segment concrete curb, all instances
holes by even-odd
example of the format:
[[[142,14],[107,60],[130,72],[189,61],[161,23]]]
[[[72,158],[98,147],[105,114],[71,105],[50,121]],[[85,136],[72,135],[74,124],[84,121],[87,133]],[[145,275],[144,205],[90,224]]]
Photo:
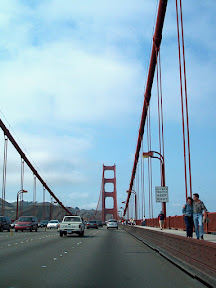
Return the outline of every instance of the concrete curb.
[[[214,275],[214,267],[212,267],[212,271],[208,271],[204,264],[202,269],[202,263],[206,259],[200,259],[200,264],[196,261],[190,261],[185,257],[178,257],[178,253],[180,256],[180,252],[173,248],[165,247],[162,243],[158,245],[158,240],[156,240],[162,233],[158,231],[151,231],[151,235],[145,235],[146,229],[139,229],[133,226],[123,226],[122,228],[127,232],[141,241],[149,247],[157,252],[188,274],[194,278],[198,279],[201,282],[209,287],[216,287],[216,272]],[[179,237],[181,237],[182,245],[187,245],[188,239],[184,237],[180,236],[175,236],[179,241]],[[172,237],[173,239],[173,235],[169,235],[168,233],[163,233],[163,237],[167,238]],[[215,253],[216,251],[216,244],[215,246]]]

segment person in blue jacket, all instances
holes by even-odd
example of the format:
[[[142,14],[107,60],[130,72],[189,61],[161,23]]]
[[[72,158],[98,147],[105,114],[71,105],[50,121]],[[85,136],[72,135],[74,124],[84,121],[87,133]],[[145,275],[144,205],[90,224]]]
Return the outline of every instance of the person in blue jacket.
[[[183,206],[182,213],[183,213],[186,226],[186,233],[187,237],[192,238],[193,236],[193,199],[191,197],[187,197],[187,203]]]

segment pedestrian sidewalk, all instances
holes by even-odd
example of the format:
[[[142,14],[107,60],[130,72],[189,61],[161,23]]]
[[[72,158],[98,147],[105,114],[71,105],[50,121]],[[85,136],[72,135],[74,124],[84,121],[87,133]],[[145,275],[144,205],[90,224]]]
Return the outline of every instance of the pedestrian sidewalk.
[[[157,227],[143,226],[136,225],[137,228],[147,229],[156,231],[160,231],[160,232],[172,234],[181,236],[186,237],[186,231],[171,229],[165,229],[161,230],[161,229]],[[204,234],[204,240],[210,242],[216,243],[216,234]],[[196,235],[194,231],[193,236],[193,238],[196,239]]]

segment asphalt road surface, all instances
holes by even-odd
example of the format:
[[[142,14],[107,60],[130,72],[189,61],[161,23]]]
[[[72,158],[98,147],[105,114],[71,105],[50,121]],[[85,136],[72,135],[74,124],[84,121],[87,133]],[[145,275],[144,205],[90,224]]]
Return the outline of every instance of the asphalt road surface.
[[[23,232],[13,233],[12,237],[8,232],[0,233],[0,287],[9,288],[36,288],[50,287],[54,288],[58,287],[63,288],[86,288],[101,287],[99,288],[132,287],[170,288],[207,287],[202,284],[185,273],[154,251],[122,229],[108,230],[104,227],[103,229],[93,230],[94,229],[85,230],[85,237],[79,237],[75,235],[60,238],[56,230],[45,231],[39,228],[38,232]]]

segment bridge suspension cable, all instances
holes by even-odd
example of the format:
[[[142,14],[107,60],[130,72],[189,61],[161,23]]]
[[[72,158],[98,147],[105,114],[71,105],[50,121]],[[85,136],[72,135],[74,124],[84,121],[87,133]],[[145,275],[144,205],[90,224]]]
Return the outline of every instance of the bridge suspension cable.
[[[2,120],[0,118],[0,127],[8,138],[21,157],[21,190],[23,190],[23,184],[24,172],[23,174],[24,168],[24,161],[30,169],[40,182],[43,186],[62,208],[70,215],[72,215],[72,214],[63,204],[49,187],[44,181],[37,171],[33,166],[20,147],[10,132],[4,124]]]
[[[103,176],[102,178],[100,191],[99,198],[97,205],[97,206],[94,213],[90,218],[90,220],[94,218],[96,215],[98,211],[99,205],[100,207],[100,202],[102,198],[103,183]],[[102,214],[101,217],[102,219]]]
[[[153,38],[153,43],[150,62],[146,87],[144,95],[144,101],[141,119],[138,138],[137,143],[134,162],[132,172],[131,179],[129,187],[129,191],[124,211],[124,217],[125,215],[128,207],[130,196],[131,198],[131,190],[132,190],[136,172],[141,146],[142,141],[144,132],[144,128],[147,116],[147,114],[151,97],[151,93],[153,82],[157,60],[156,56],[160,48],[160,46],[162,38],[162,33],[165,16],[167,5],[167,0],[160,0],[158,8],[157,19],[155,28],[155,32]],[[155,50],[155,47],[157,47],[157,50]]]
[[[188,109],[187,85],[186,74],[185,54],[184,43],[183,19],[182,6],[182,2],[183,1],[179,0],[179,6],[178,4],[178,0],[176,0],[176,10],[177,30],[178,42],[179,64],[180,88],[181,96],[182,121],[183,138],[184,156],[185,188],[186,198],[186,200],[188,195],[187,174],[187,155],[188,157],[188,166],[190,189],[190,197],[192,197],[192,186],[191,167],[190,146],[189,122]],[[182,78],[184,77],[184,96],[183,93],[183,82]],[[186,127],[187,132],[187,136],[186,138],[185,131],[185,125]],[[179,18],[179,14],[178,10],[180,10],[180,21]],[[186,149],[186,139],[187,141],[187,152]],[[182,70],[182,61],[183,63],[183,73]],[[180,27],[181,29],[181,36],[180,33]],[[186,118],[186,125],[185,122],[185,116]],[[184,102],[185,100],[185,104],[184,106]],[[182,50],[181,48],[182,45]]]

